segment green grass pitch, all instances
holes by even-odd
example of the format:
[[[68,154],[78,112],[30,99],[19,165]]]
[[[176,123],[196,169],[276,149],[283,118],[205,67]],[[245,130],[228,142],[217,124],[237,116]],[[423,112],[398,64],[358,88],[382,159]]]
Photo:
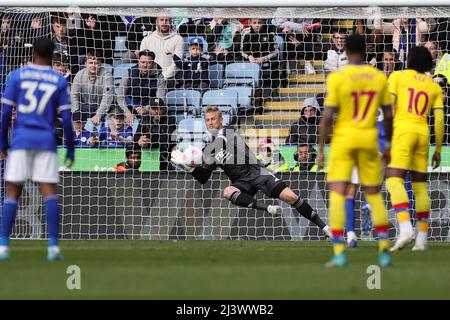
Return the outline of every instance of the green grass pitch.
[[[261,241],[62,241],[61,246],[66,260],[51,263],[46,261],[46,241],[11,241],[11,260],[0,262],[0,299],[95,299],[99,298],[108,299],[388,299],[392,298],[437,299],[450,299],[450,243],[431,243],[428,252],[412,252],[410,247],[393,255],[394,267],[381,270],[381,289],[368,290],[366,283],[369,276],[366,272],[368,266],[377,262],[376,243],[359,243],[359,247],[349,252],[349,268],[341,270],[329,270],[322,267],[331,255],[331,245],[325,242]],[[69,265],[78,265],[81,269],[81,290],[67,290],[66,281],[69,276],[66,272]]]

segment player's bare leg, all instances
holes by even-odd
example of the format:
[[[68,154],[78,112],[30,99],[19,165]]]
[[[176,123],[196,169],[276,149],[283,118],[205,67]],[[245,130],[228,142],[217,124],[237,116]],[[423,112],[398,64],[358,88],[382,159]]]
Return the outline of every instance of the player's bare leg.
[[[380,190],[380,186],[364,186],[364,194],[366,199],[368,203],[372,209],[372,219],[373,225],[378,237],[379,251],[379,262],[380,266],[384,267],[388,267],[392,265],[392,263],[389,251],[390,244],[388,239],[389,233],[389,228],[388,217],[386,207]]]
[[[398,221],[400,233],[398,238],[391,251],[399,250],[412,241],[415,236],[410,217],[409,208],[409,200],[406,189],[404,184],[405,182],[406,171],[402,169],[392,168],[387,168],[386,173],[387,174],[386,185],[391,197],[392,206],[396,214]]]
[[[412,184],[415,200],[415,209],[417,221],[417,235],[414,247],[411,249],[414,251],[421,251],[426,250],[427,244],[427,236],[429,225],[428,223],[430,206],[430,199],[428,195],[427,188],[427,174],[423,173],[416,172],[412,172]]]
[[[6,186],[7,196],[4,202],[2,214],[2,221],[0,233],[0,260],[5,260],[9,258],[9,243],[10,237],[16,216],[17,212],[17,203],[22,191],[23,185],[10,182],[6,182]]]
[[[315,210],[305,201],[300,198],[293,190],[288,187],[285,187],[279,196],[280,200],[281,200],[295,208],[299,214],[315,224],[322,230],[325,232],[328,237],[331,237],[331,233],[328,226],[319,216]]]
[[[47,257],[49,261],[62,260],[62,254],[61,256],[58,240],[59,242],[59,230],[60,214],[58,201],[56,191],[56,184],[50,183],[40,183],[40,188],[41,192],[44,202],[45,209],[45,213],[47,221],[49,237],[48,249],[48,253]]]

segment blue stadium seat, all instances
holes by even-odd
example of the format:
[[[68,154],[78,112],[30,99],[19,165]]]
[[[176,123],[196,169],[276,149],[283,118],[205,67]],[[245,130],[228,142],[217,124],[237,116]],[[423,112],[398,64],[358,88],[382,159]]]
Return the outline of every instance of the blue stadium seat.
[[[252,87],[248,86],[231,86],[233,87],[228,87],[223,90],[232,90],[237,91],[238,95],[238,105],[239,109],[248,110],[252,108],[253,106],[252,101],[253,95],[253,91]]]
[[[171,91],[166,94],[166,103],[168,107],[168,113],[177,117],[177,124],[183,119],[187,117],[197,116],[201,114],[201,92],[194,90],[182,90],[175,90]]]
[[[223,87],[224,77],[224,68],[223,64],[212,64],[208,69],[209,73],[210,87],[212,89],[219,89]]]
[[[225,79],[224,86],[243,85],[250,85],[254,88],[259,87],[260,79],[260,66],[255,63],[232,63],[227,66],[225,70]]]
[[[207,52],[208,50],[208,44],[206,41],[204,37],[198,36],[190,36],[188,37],[184,37],[184,57],[190,56],[189,55],[189,40],[192,38],[198,38],[202,40],[203,42],[202,52]]]
[[[128,51],[128,50],[126,46],[126,36],[116,36],[115,38],[115,42],[114,51],[117,52],[121,52]]]
[[[279,60],[284,60],[285,58],[285,42],[283,37],[281,36],[276,36],[275,38],[278,45],[279,53]]]
[[[233,122],[238,110],[238,92],[232,88],[227,88],[229,89],[210,90],[204,93],[202,101],[203,112],[207,106],[216,106],[221,110],[223,115],[224,125],[227,125]]]
[[[128,73],[128,71],[130,68],[135,66],[136,64],[127,63],[125,64],[121,64],[115,67],[114,70],[113,74],[114,76],[114,84],[118,86],[123,76]]]
[[[189,145],[194,145],[202,149],[210,142],[213,140],[207,129],[204,119],[200,118],[188,118],[180,121],[178,125],[177,132],[177,148],[182,151]]]

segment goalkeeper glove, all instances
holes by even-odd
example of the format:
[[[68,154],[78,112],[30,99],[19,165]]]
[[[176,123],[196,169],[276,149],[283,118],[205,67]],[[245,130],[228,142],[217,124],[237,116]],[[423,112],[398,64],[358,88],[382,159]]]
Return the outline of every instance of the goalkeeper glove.
[[[184,158],[183,153],[179,150],[173,150],[171,154],[171,161],[173,164],[178,165],[184,168],[187,172],[191,173],[194,171],[194,167],[191,167]]]

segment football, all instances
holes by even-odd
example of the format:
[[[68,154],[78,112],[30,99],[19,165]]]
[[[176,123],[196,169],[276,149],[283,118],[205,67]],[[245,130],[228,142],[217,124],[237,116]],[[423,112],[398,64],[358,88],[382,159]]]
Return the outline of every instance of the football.
[[[183,160],[184,158],[186,164],[192,167],[198,166],[202,164],[204,160],[204,156],[202,150],[196,146],[190,145],[183,151]]]

